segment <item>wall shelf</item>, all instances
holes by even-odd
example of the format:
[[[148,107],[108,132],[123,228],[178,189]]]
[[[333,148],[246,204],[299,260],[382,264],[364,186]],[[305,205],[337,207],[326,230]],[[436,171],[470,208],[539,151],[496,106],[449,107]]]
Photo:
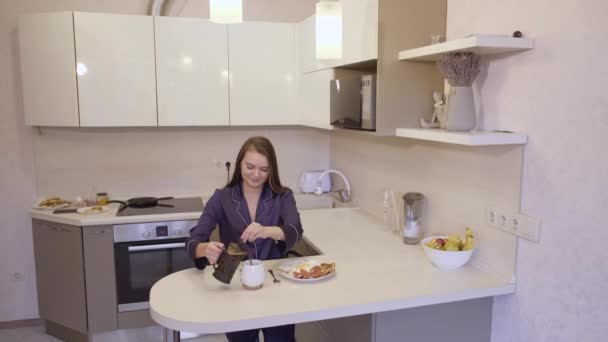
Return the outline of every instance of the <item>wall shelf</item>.
[[[469,51],[477,53],[481,55],[491,55],[512,52],[527,50],[534,48],[534,40],[527,38],[517,38],[504,36],[482,35],[477,35],[460,39],[452,40],[446,42],[403,51],[399,52],[399,60],[420,61],[436,61],[445,53]]]
[[[396,136],[400,137],[423,140],[470,146],[508,145],[521,145],[527,143],[527,135],[519,133],[499,132],[492,131],[456,132],[451,132],[440,129],[406,128],[398,128],[396,131]]]

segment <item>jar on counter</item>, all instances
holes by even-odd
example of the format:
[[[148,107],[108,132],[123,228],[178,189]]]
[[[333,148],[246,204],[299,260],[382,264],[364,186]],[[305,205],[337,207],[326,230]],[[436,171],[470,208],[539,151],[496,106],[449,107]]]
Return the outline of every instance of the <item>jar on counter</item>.
[[[96,200],[98,205],[107,205],[109,200],[109,197],[107,193],[105,192],[100,192],[96,194]]]

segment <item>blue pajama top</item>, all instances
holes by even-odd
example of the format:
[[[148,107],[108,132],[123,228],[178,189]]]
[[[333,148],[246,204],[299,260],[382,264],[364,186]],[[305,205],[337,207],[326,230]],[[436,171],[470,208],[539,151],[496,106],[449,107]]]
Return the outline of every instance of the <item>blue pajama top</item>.
[[[240,237],[245,229],[253,222],[249,212],[247,203],[240,184],[235,186],[216,190],[205,206],[197,225],[190,230],[190,237],[186,242],[186,249],[191,258],[196,261],[195,254],[196,248],[199,243],[208,242],[212,231],[219,225],[220,241],[227,247],[231,242],[240,243]],[[285,237],[285,241],[276,241],[270,238],[261,238],[249,243],[241,244],[252,258],[263,260],[285,258],[287,253],[303,235],[303,230],[293,193],[289,190],[283,193],[274,193],[266,183],[260,196],[256,210],[256,222],[264,226],[276,226],[283,230]],[[204,264],[196,262],[196,266],[200,269],[204,268]]]

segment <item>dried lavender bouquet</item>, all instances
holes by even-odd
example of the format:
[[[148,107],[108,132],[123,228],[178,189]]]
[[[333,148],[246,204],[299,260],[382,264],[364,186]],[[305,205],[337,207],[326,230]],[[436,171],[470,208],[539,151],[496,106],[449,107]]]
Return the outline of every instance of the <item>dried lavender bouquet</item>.
[[[437,61],[437,65],[443,75],[448,81],[450,85],[454,87],[471,86],[480,69],[480,56],[472,52],[457,52],[445,54]]]

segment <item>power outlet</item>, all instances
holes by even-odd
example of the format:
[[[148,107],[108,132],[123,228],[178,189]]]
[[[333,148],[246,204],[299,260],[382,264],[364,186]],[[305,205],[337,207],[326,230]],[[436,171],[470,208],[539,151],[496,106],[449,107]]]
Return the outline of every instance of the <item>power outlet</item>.
[[[486,208],[486,219],[487,223],[493,227],[503,230],[507,230],[507,226],[508,216],[504,210],[497,209],[493,208]]]
[[[509,229],[516,233],[517,235],[522,237],[530,241],[539,242],[540,238],[540,219],[532,217],[519,213],[510,218],[509,225],[510,225]]]
[[[20,272],[15,272],[11,274],[11,279],[15,282],[20,282],[24,280],[24,274]]]
[[[494,208],[487,208],[485,212],[485,219],[488,224],[493,227],[501,230],[521,237],[534,242],[539,242],[540,238],[540,219],[531,217],[520,213],[516,213],[506,210]]]

